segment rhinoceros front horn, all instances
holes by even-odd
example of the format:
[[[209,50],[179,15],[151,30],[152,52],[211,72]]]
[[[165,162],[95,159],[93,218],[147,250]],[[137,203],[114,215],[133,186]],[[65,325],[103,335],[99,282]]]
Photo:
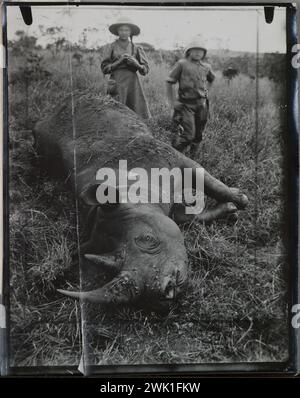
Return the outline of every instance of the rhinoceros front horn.
[[[118,276],[113,279],[108,283],[102,287],[94,290],[83,292],[75,292],[58,289],[59,292],[65,295],[73,298],[77,298],[88,301],[94,303],[104,304],[108,304],[112,303],[119,304],[128,303],[133,301],[139,296],[141,292],[142,286],[138,284],[132,276],[128,273],[122,273]]]

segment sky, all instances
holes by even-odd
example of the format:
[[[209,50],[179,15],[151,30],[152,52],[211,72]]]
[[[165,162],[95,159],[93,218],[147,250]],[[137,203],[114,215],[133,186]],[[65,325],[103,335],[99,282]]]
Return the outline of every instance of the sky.
[[[263,7],[205,7],[153,7],[99,6],[33,6],[33,24],[28,27],[24,24],[18,6],[8,6],[8,40],[14,39],[16,31],[23,30],[29,34],[39,37],[38,43],[44,45],[49,42],[49,38],[40,35],[39,25],[43,25],[45,29],[49,27],[58,26],[64,27],[61,36],[65,36],[70,42],[77,42],[86,28],[87,46],[92,47],[100,46],[113,41],[115,37],[108,31],[108,26],[116,21],[121,17],[128,17],[141,28],[141,33],[134,42],[146,42],[158,49],[174,49],[178,47],[185,47],[187,43],[195,37],[200,36],[208,49],[226,49],[237,51],[257,52],[257,45],[259,52],[286,52],[286,35],[285,8],[275,7],[275,14],[272,24],[266,24],[264,17]]]

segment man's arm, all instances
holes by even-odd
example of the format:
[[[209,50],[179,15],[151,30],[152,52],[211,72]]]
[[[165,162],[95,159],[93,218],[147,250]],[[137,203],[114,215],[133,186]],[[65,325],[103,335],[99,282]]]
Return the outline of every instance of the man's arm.
[[[101,68],[103,73],[106,74],[108,74],[115,70],[124,60],[124,55],[119,58],[119,59],[112,63],[109,59],[105,59],[101,64]]]
[[[209,88],[211,86],[214,81],[216,77],[213,71],[212,70],[211,66],[209,66],[209,69],[207,75],[207,80],[209,84]]]
[[[105,47],[104,52],[103,59],[101,63],[101,69],[104,75],[109,74],[117,68],[124,60],[124,55],[122,56],[118,59],[114,61],[113,62],[112,55],[112,45],[110,44]]]
[[[140,74],[144,76],[149,73],[149,64],[146,55],[144,51],[141,47],[137,47],[137,57],[139,62],[139,66],[138,70]]]
[[[172,70],[166,80],[166,90],[167,98],[168,102],[173,109],[174,105],[174,101],[175,97],[174,92],[174,85],[179,81],[181,73],[182,68],[180,62],[177,62]]]
[[[171,83],[167,81],[166,84],[166,89],[167,99],[170,106],[171,107],[173,108],[174,106],[174,96],[175,98],[174,91],[174,87],[173,83]]]

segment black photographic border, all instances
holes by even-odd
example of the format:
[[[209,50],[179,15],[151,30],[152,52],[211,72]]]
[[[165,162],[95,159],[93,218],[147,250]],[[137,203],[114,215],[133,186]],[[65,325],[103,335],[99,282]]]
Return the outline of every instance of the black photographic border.
[[[7,1],[3,5],[4,15],[2,41],[7,53],[6,7],[13,6],[65,6],[69,5],[82,7],[90,5],[96,5],[103,6],[108,5],[121,6],[183,6],[196,7],[218,6],[222,7],[231,6],[239,7],[252,6],[278,6],[286,8],[286,27],[287,39],[286,70],[287,84],[286,91],[288,108],[287,112],[285,146],[286,151],[285,162],[285,167],[287,171],[285,187],[287,192],[286,200],[285,223],[287,242],[289,268],[288,272],[289,334],[289,357],[286,362],[234,363],[199,364],[161,365],[130,365],[92,366],[88,368],[90,375],[95,376],[134,376],[153,375],[177,376],[181,375],[196,376],[291,376],[300,371],[299,342],[300,332],[291,326],[291,319],[293,315],[291,311],[292,305],[300,302],[300,278],[298,264],[298,229],[299,179],[298,114],[297,69],[292,67],[292,59],[295,54],[291,50],[297,42],[296,9],[291,3],[251,3],[189,2],[168,2],[164,3],[152,2],[127,2],[129,3],[99,1],[79,3],[72,1],[35,2]],[[8,84],[7,69],[3,68],[3,146],[4,150],[3,157],[4,197],[4,288],[4,304],[7,310],[7,319],[9,320],[9,174],[8,145],[9,141],[8,120]],[[8,366],[7,371],[9,376],[64,376],[69,377],[82,376],[76,366],[62,366],[12,367]],[[9,363],[9,321],[7,327],[7,363]]]

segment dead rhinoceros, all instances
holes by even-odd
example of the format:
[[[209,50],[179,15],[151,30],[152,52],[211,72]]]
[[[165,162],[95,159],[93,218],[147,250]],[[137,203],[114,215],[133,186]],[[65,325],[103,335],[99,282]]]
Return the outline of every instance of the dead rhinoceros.
[[[113,203],[100,205],[95,193],[101,183],[95,179],[98,169],[105,167],[117,170],[119,159],[127,159],[128,168],[141,167],[149,172],[153,168],[191,168],[194,172],[201,166],[177,151],[169,145],[154,138],[149,129],[136,114],[118,102],[106,97],[85,94],[67,98],[62,106],[58,107],[54,114],[36,125],[35,132],[37,149],[48,168],[69,177],[78,202],[79,212],[89,208],[89,215],[85,217],[90,229],[90,238],[81,247],[81,261],[91,262],[110,275],[110,281],[96,290],[77,292],[59,290],[68,296],[103,304],[116,303],[128,303],[142,297],[162,305],[176,298],[181,291],[187,278],[187,256],[183,237],[176,223],[185,222],[194,216],[185,214],[183,205],[174,204],[172,197],[169,203]],[[204,186],[205,194],[217,200],[219,204],[215,208],[203,211],[196,216],[199,220],[209,221],[246,206],[248,199],[236,189],[230,188],[204,171]]]

